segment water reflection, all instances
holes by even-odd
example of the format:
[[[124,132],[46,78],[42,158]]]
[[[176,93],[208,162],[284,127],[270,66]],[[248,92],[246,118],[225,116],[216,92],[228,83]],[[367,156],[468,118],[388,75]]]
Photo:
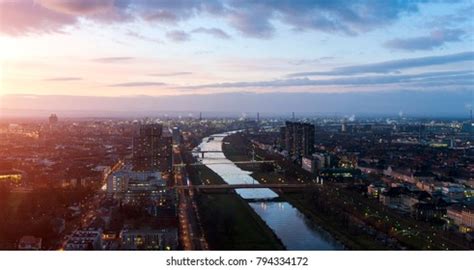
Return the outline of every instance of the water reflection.
[[[336,242],[325,232],[315,227],[295,208],[290,204],[286,202],[253,202],[256,200],[264,200],[277,198],[278,194],[269,189],[239,189],[235,191],[243,198],[253,200],[249,204],[256,213],[261,217],[280,239],[288,250],[328,250],[341,249],[342,247]],[[208,167],[220,176],[229,184],[257,184],[254,178],[250,176],[251,172],[245,171],[236,166],[232,161],[228,160],[222,152],[222,143],[223,137],[231,133],[225,133],[223,134],[217,134],[207,138],[204,138],[202,143],[198,146],[202,151],[217,151],[210,153],[205,153],[203,158],[199,159]]]
[[[216,152],[205,153],[204,158],[200,160],[208,167],[220,176],[229,184],[252,184],[257,183],[254,178],[250,176],[251,172],[245,171],[236,166],[232,161],[228,160],[222,152],[222,146],[223,134],[217,134],[211,141],[209,137],[204,138],[199,147],[203,152],[210,151],[220,151],[216,153]],[[278,195],[270,189],[237,189],[236,192],[245,199],[270,199],[278,197]]]
[[[275,233],[289,250],[328,250],[341,249],[341,246],[332,239],[330,235],[323,231],[310,225],[304,216],[295,208],[291,204],[284,202],[262,202],[258,203],[248,203],[255,211],[267,224]]]

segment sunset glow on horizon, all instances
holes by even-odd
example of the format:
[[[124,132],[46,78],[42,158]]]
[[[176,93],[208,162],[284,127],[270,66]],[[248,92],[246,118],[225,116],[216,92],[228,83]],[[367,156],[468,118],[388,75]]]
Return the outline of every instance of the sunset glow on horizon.
[[[404,1],[385,2],[379,1],[297,1],[235,1],[231,0],[197,1],[88,0],[84,1],[60,0],[0,0],[0,96],[24,95],[87,96],[119,97],[126,96],[169,96],[226,93],[378,93],[398,91],[471,91],[474,79],[473,18],[474,6],[470,2]]]

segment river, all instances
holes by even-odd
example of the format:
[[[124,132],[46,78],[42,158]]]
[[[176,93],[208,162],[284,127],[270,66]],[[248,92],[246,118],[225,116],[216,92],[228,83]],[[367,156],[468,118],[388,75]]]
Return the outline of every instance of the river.
[[[335,250],[342,249],[342,246],[333,239],[328,233],[313,225],[308,221],[300,211],[287,202],[278,201],[278,202],[268,200],[277,198],[278,194],[269,189],[237,189],[236,192],[243,198],[249,200],[249,204],[252,208],[266,223],[283,243],[288,250]],[[226,158],[222,151],[223,138],[233,132],[228,132],[221,134],[215,134],[209,137],[204,138],[198,147],[203,151],[212,151],[212,153],[205,153],[204,158],[198,157],[204,164],[216,173],[226,182],[230,184],[259,184],[250,174],[252,172],[245,171],[236,166],[233,162]]]

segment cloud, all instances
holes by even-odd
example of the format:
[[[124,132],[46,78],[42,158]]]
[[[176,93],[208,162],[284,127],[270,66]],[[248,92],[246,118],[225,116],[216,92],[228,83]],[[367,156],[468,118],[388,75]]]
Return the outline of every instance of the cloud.
[[[289,0],[271,1],[252,1],[231,1],[230,8],[232,10],[230,18],[231,24],[233,26],[245,34],[252,37],[267,38],[273,35],[274,29],[273,22],[276,21],[287,24],[297,30],[313,30],[332,33],[340,33],[352,35],[363,33],[368,31],[391,23],[399,18],[403,14],[418,12],[418,1],[346,1],[342,0],[324,1],[293,1]]]
[[[229,39],[231,38],[229,34],[218,28],[205,28],[201,27],[193,30],[192,33],[202,33],[211,35],[217,38],[224,39]]]
[[[114,0],[36,0],[35,2],[47,8],[58,12],[76,15],[80,15],[100,13],[104,12],[113,8],[114,4]]]
[[[58,31],[67,25],[74,25],[82,18],[103,23],[120,23],[130,20],[143,20],[152,24],[174,24],[197,17],[213,16],[221,19],[246,36],[257,38],[271,38],[275,31],[275,23],[285,24],[296,30],[312,30],[333,33],[340,33],[354,35],[366,32],[394,22],[402,15],[418,12],[418,3],[426,0],[400,1],[347,1],[343,0],[323,1],[293,1],[289,0],[269,1],[237,0],[172,0],[159,1],[137,0],[20,0],[16,1],[0,0],[0,9],[2,13],[0,31],[9,34],[43,33],[47,32]],[[214,35],[225,36],[221,34],[214,31]]]
[[[273,36],[275,29],[270,20],[273,15],[272,9],[266,9],[263,5],[263,3],[261,3],[247,9],[241,10],[234,10],[228,17],[231,25],[238,30],[243,34],[250,37],[259,38],[269,38]]]
[[[455,13],[445,15],[435,16],[426,23],[426,26],[430,28],[442,28],[449,27],[458,26],[470,21],[474,12],[474,4],[471,3],[470,5],[461,8],[454,12]]]
[[[57,12],[46,8],[31,1],[4,1],[0,0],[0,33],[14,36],[23,35],[29,33],[44,33],[61,32],[61,29],[66,26],[75,24],[77,21],[76,17],[66,14]]]
[[[162,10],[157,10],[159,11],[149,12],[151,13],[147,13],[142,17],[147,21],[158,22],[170,24],[174,24],[179,20],[177,16],[171,12]]]
[[[438,47],[442,46],[450,42],[456,42],[461,41],[463,36],[465,35],[465,31],[458,29],[443,29],[441,30],[431,31],[430,35],[417,37],[407,38],[398,38],[390,40],[384,43],[384,46],[388,48],[394,49],[411,51],[422,50],[431,50]]]
[[[125,22],[131,20],[135,17],[132,13],[130,0],[33,0],[34,4],[43,6],[45,8],[62,14],[66,14],[80,18],[85,18],[96,22],[107,23],[112,23]],[[21,0],[24,1],[32,1],[30,0]]]
[[[168,73],[153,73],[148,75],[151,76],[164,77],[181,76],[186,75],[190,75],[193,73],[191,72],[172,72]]]
[[[110,87],[141,87],[158,86],[163,86],[167,85],[166,83],[158,82],[129,82],[125,83],[121,83],[108,85]]]
[[[136,15],[147,21],[154,23],[173,24],[186,20],[198,15],[203,15],[204,13],[213,14],[218,14],[224,11],[223,1],[217,0],[171,0],[159,1],[138,0],[134,1],[132,6],[136,11]]]
[[[188,41],[190,40],[193,33],[201,33],[210,35],[216,37],[214,38],[226,39],[230,39],[231,37],[227,33],[220,29],[216,28],[205,28],[201,27],[193,30],[189,32],[178,30],[171,31],[166,33],[167,38],[173,41],[177,42],[181,42]]]
[[[44,79],[47,81],[74,81],[83,80],[83,78],[79,77],[53,77],[55,78],[50,78]]]
[[[126,34],[131,37],[133,37],[141,40],[150,42],[155,43],[163,43],[163,41],[159,39],[155,38],[151,38],[138,33],[133,31],[128,31]]]
[[[433,80],[445,81],[450,79],[451,83],[455,82],[459,85],[471,86],[474,81],[474,71],[470,70],[465,71],[452,71],[432,72],[404,75],[383,75],[373,76],[351,77],[341,77],[333,79],[328,79],[314,80],[306,78],[301,78],[277,80],[245,82],[220,83],[200,85],[181,87],[183,89],[236,88],[272,88],[291,87],[314,86],[376,86],[388,84],[415,83],[420,83],[433,82]]]
[[[171,31],[166,33],[167,38],[168,38],[173,41],[178,42],[182,42],[189,41],[191,37],[191,35],[183,31],[175,30],[176,31]]]
[[[96,22],[105,23],[116,23],[128,21],[137,16],[130,13],[130,0],[0,0],[0,33],[14,36],[30,34],[36,34],[55,33],[62,32],[64,28],[68,26],[77,25],[81,18],[85,18]]]
[[[124,61],[128,61],[134,59],[133,57],[105,57],[101,58],[97,58],[93,59],[94,62],[107,63],[120,62]]]
[[[337,57],[319,57],[321,58],[311,59],[301,59],[289,60],[288,62],[289,64],[298,66],[301,65],[305,65],[319,63],[327,61],[333,60]]]
[[[400,72],[400,70],[420,67],[424,67],[438,65],[443,65],[460,62],[469,61],[474,61],[474,51],[468,51],[470,52],[465,52],[440,56],[433,56],[414,58],[395,60],[376,63],[369,64],[339,67],[329,71],[301,72],[288,74],[287,77],[295,77],[316,76],[320,75],[327,76],[352,75],[368,73],[381,73]]]

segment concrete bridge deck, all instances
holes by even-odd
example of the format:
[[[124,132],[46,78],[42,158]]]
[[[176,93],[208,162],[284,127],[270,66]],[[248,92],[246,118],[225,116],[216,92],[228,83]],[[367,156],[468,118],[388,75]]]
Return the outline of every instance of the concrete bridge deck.
[[[303,189],[314,188],[318,186],[314,184],[212,184],[210,185],[194,185],[190,186],[184,185],[170,187],[174,189],[191,190],[207,189],[208,190],[219,190],[240,189],[257,189],[268,188],[273,189],[271,188],[284,189]]]

